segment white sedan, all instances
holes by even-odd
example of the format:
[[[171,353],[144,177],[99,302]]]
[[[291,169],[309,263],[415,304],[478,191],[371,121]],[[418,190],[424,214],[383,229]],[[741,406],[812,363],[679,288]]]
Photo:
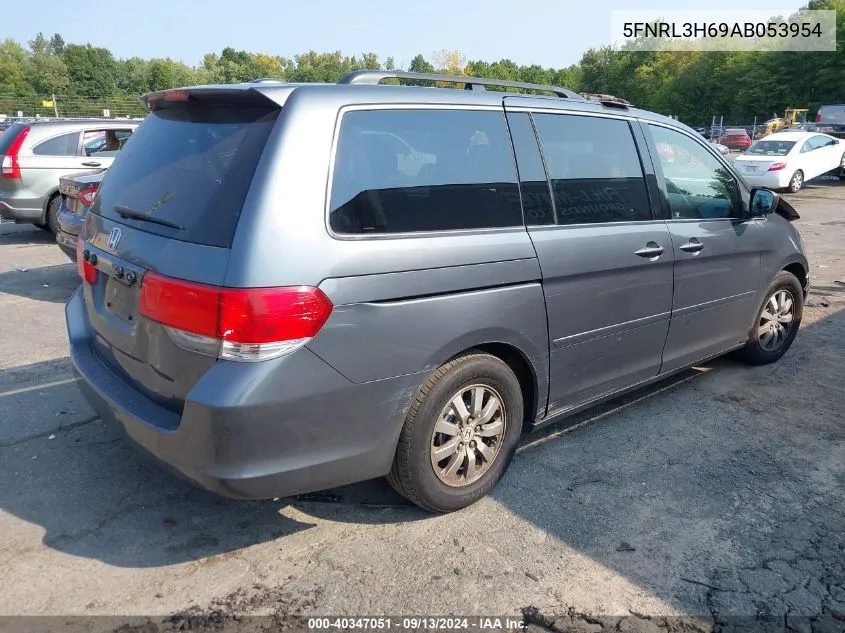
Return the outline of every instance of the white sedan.
[[[775,189],[786,189],[792,192],[798,192],[806,181],[839,168],[845,169],[845,143],[834,137],[823,134],[804,132],[780,132],[765,137],[757,141],[747,150],[735,159],[734,164],[737,170],[750,185]]]

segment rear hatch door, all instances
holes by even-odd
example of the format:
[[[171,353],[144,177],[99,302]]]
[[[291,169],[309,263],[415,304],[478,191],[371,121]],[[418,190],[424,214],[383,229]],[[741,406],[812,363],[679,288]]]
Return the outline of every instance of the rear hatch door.
[[[224,281],[232,239],[256,168],[281,107],[255,92],[209,91],[155,108],[145,119],[105,176],[83,230],[83,248],[96,255],[97,281],[85,286],[85,304],[93,332],[93,351],[144,394],[160,404],[179,413],[192,386],[216,359],[213,350],[206,355],[180,347],[169,329],[143,316],[139,309],[145,276],[153,273],[200,284],[221,285]],[[191,296],[185,296],[183,307],[191,307]]]

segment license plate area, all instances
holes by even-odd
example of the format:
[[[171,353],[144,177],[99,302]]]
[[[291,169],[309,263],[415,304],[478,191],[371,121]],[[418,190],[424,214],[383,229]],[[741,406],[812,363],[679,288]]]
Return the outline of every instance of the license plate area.
[[[133,286],[128,286],[123,282],[106,275],[103,297],[104,306],[109,313],[126,323],[134,325],[137,319],[138,297],[137,287]]]

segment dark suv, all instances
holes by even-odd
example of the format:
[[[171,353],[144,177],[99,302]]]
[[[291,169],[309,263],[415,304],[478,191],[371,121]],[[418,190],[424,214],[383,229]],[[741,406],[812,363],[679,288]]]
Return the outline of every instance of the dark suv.
[[[106,174],[82,229],[77,262],[84,282],[66,306],[71,355],[87,397],[102,417],[120,426],[132,441],[202,486],[234,498],[273,498],[385,476],[397,490],[424,508],[444,512],[466,506],[490,491],[505,470],[522,434],[598,402],[730,351],[755,365],[775,361],[788,349],[798,330],[810,273],[798,233],[777,211],[778,196],[767,190],[748,190],[729,163],[688,126],[609,98],[587,99],[567,89],[471,78],[366,71],[329,85],[270,82],[170,90],[145,96],[151,111]],[[378,85],[386,79],[457,83],[466,89]],[[501,85],[548,96],[487,91]]]

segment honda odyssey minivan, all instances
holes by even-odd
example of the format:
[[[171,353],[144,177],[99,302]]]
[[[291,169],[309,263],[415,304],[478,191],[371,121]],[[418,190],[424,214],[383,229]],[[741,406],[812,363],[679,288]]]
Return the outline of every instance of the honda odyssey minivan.
[[[800,238],[774,192],[748,189],[729,163],[690,127],[610,98],[589,99],[564,88],[412,73],[361,71],[330,85],[260,82],[166,90],[145,96],[150,112],[106,174],[80,234],[77,262],[83,282],[66,307],[71,354],[84,393],[101,416],[122,429],[131,442],[199,485],[229,497],[254,499],[287,496],[385,476],[397,491],[429,511],[451,511],[469,505],[489,492],[507,469],[521,435],[599,402],[728,352],[753,365],[777,361],[794,342],[811,276]],[[465,89],[379,84],[386,79],[451,82]],[[520,88],[524,93],[496,92],[495,87]]]

